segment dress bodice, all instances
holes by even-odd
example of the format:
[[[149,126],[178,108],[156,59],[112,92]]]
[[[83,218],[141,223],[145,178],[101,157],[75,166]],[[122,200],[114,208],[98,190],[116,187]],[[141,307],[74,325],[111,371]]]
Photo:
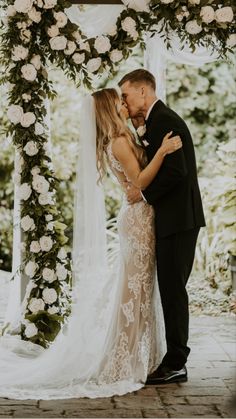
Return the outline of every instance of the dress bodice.
[[[112,143],[111,141],[108,145],[106,150],[109,161],[111,168],[116,170],[119,172],[124,174],[124,171],[121,164],[120,163],[115,157],[112,150]],[[135,153],[138,160],[142,169],[147,164],[147,160],[146,155],[142,147],[135,144]]]

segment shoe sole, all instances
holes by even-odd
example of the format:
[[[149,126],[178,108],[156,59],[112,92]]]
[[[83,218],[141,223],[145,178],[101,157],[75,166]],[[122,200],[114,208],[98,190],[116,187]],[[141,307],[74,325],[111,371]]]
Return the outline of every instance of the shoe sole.
[[[181,383],[186,382],[188,381],[188,377],[184,376],[182,377],[171,378],[168,380],[153,380],[153,382],[146,383],[146,385],[155,385],[164,384],[177,383]]]

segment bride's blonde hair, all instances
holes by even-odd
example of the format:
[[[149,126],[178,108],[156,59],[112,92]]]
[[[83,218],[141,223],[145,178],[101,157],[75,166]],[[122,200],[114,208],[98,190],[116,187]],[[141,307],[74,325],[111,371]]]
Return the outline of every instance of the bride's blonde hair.
[[[96,126],[97,133],[96,138],[97,163],[97,167],[99,174],[99,180],[100,182],[106,173],[106,164],[107,158],[106,153],[106,149],[109,143],[114,139],[121,136],[125,136],[131,140],[131,132],[126,124],[126,120],[120,113],[121,104],[121,100],[117,92],[114,88],[107,88],[94,92],[92,95],[94,99],[95,104]]]

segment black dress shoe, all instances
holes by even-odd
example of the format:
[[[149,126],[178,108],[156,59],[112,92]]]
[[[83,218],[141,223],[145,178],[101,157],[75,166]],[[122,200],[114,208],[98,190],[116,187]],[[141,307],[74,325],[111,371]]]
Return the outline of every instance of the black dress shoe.
[[[160,367],[150,375],[148,377],[146,383],[146,385],[151,385],[164,384],[173,383],[186,382],[187,380],[187,370],[185,366],[182,369],[178,370],[171,369],[170,367],[164,366]]]

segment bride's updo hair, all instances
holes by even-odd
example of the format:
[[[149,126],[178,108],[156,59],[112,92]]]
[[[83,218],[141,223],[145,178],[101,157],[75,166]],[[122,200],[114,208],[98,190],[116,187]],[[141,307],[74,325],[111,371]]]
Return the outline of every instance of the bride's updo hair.
[[[121,100],[119,96],[117,91],[113,88],[107,88],[94,92],[92,95],[94,99],[95,104],[96,126],[97,133],[96,138],[97,162],[97,168],[100,176],[99,179],[100,182],[106,173],[106,149],[109,143],[114,139],[121,136],[125,136],[131,139],[131,133],[128,127],[125,119],[120,112],[121,106]]]

